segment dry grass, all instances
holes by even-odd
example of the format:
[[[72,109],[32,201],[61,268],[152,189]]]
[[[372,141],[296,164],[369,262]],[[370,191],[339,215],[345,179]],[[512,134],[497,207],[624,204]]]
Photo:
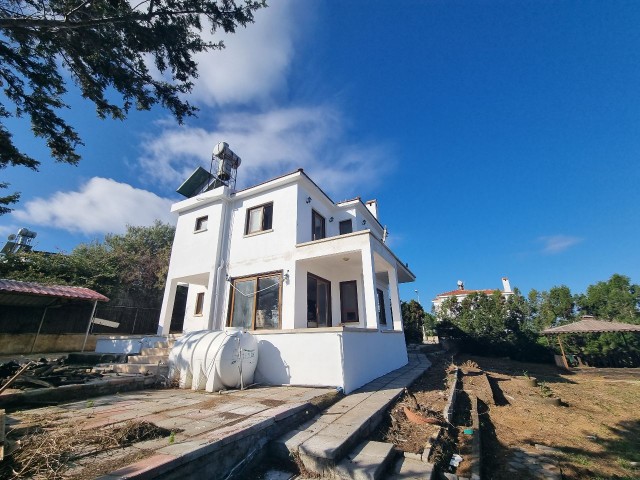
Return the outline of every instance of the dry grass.
[[[0,464],[0,478],[15,479],[27,478],[52,480],[64,478],[64,474],[77,462],[84,458],[126,447],[142,441],[168,436],[172,433],[149,422],[131,421],[115,426],[94,430],[81,430],[77,428],[60,428],[45,419],[41,419],[38,424],[31,420],[32,424],[17,441],[17,449]]]

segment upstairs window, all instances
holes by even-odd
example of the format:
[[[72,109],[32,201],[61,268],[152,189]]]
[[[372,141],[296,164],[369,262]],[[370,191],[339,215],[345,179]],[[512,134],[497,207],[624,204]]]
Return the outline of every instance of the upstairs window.
[[[340,235],[352,233],[353,231],[352,221],[353,220],[349,219],[348,220],[340,221],[339,225],[339,229]]]
[[[312,240],[317,240],[322,239],[326,237],[325,224],[325,218],[318,213],[314,210],[312,210]]]
[[[198,232],[207,230],[208,222],[208,216],[204,216],[196,219],[194,232]]]
[[[258,232],[267,231],[272,229],[273,207],[273,203],[270,203],[249,209],[247,211],[245,227],[245,235],[253,234]]]

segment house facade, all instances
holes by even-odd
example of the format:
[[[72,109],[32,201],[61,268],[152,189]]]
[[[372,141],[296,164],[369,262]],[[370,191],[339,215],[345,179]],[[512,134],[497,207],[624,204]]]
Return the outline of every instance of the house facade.
[[[469,295],[476,293],[483,293],[487,295],[491,295],[499,289],[489,289],[471,290],[465,289],[463,281],[458,281],[458,289],[438,294],[432,301],[433,307],[433,311],[436,312],[440,310],[442,303],[451,298],[454,297],[460,302]],[[506,276],[502,278],[503,290],[499,292],[505,299],[514,294],[511,288],[509,280]]]
[[[182,331],[221,330],[227,327],[244,328],[258,338],[259,358],[256,379],[262,383],[281,384],[329,385],[342,388],[347,392],[407,363],[407,358],[402,325],[398,284],[415,280],[415,276],[384,243],[385,230],[377,217],[377,202],[364,203],[358,198],[338,203],[333,202],[301,169],[255,186],[236,192],[224,185],[174,204],[171,211],[179,213],[158,332],[169,334],[177,289],[188,285],[188,290]]]

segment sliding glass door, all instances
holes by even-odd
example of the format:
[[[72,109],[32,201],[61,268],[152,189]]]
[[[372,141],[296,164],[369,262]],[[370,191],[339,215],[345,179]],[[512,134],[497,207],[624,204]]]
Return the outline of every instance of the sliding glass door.
[[[311,328],[320,327],[329,327],[332,325],[331,320],[331,293],[330,295],[331,286],[330,282],[318,276],[308,273],[307,280],[307,327]]]

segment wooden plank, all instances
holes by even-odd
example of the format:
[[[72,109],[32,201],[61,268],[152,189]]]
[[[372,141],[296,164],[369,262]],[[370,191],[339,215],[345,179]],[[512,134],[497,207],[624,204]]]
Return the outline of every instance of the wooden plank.
[[[4,460],[5,440],[5,411],[4,409],[0,409],[0,461]]]

